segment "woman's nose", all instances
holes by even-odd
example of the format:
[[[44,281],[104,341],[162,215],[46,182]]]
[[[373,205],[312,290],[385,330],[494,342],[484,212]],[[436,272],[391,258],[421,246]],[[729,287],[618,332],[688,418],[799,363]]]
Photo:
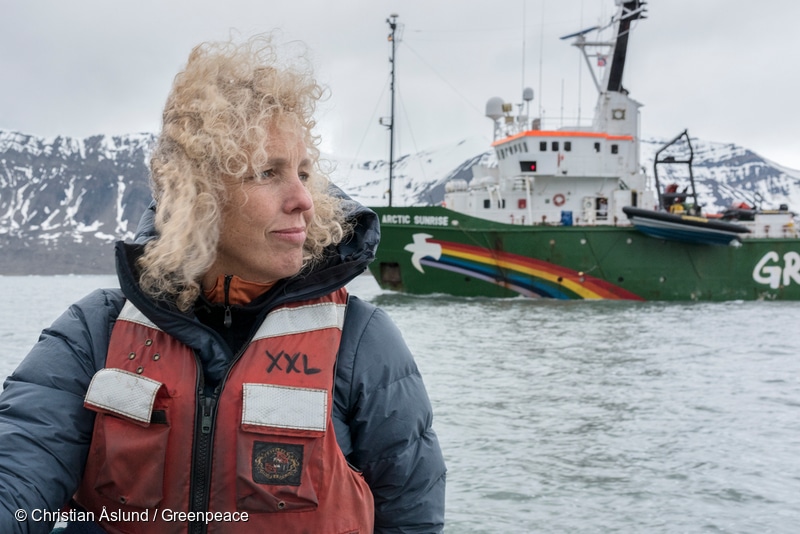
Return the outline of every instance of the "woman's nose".
[[[296,210],[303,211],[310,210],[313,206],[313,200],[304,180],[296,173],[287,185],[288,189],[286,203],[287,212],[291,212]]]

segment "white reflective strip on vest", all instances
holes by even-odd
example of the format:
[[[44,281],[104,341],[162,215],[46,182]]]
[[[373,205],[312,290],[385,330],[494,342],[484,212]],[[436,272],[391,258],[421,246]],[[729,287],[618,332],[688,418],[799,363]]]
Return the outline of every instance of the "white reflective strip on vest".
[[[150,422],[155,397],[162,383],[154,380],[119,369],[106,368],[97,372],[92,379],[85,397],[85,403],[112,412],[146,423]]]
[[[325,431],[327,420],[327,405],[328,395],[326,390],[298,388],[262,384],[244,383],[243,388],[243,407],[242,424],[301,430]]]
[[[341,330],[343,326],[346,304],[325,303],[289,308],[281,308],[270,313],[257,331],[253,341],[265,338],[288,335],[330,328],[337,328]]]
[[[118,320],[124,320],[146,326],[157,330],[161,330],[151,321],[137,308],[129,301],[127,299],[118,317]]]

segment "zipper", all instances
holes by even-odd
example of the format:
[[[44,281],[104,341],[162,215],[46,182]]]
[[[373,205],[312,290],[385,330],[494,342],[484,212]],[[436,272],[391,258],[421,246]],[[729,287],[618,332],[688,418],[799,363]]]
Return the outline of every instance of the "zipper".
[[[232,279],[234,275],[225,275],[224,282],[224,324],[225,327],[229,329],[232,324],[232,319],[231,308],[229,300],[229,293]]]
[[[214,410],[216,403],[216,397],[217,391],[215,390],[213,397],[205,397],[204,400],[202,409],[201,432],[204,435],[210,434],[213,423],[212,411]]]
[[[202,361],[195,353],[195,357],[199,372],[197,387],[197,398],[196,425],[194,435],[192,470],[190,478],[190,512],[204,512],[208,510],[212,464],[214,429],[219,395],[232,369],[249,346],[249,339],[232,359],[223,378],[209,397],[205,390]],[[233,275],[225,275],[223,288],[224,292],[224,326],[229,329],[232,324],[232,318],[229,294]],[[189,534],[205,534],[209,527],[204,520],[189,522]]]
[[[197,405],[196,426],[194,436],[192,471],[190,478],[190,512],[198,512],[203,513],[208,511],[212,465],[214,429],[219,397],[225,383],[235,365],[247,349],[251,340],[248,340],[233,358],[224,376],[213,392],[211,396],[205,394],[202,366],[199,357],[195,355],[200,373],[197,392]],[[189,534],[205,534],[208,529],[208,524],[204,519],[189,523]]]
[[[192,457],[192,470],[190,478],[190,505],[189,510],[193,512],[202,512],[207,510],[208,506],[210,483],[213,430],[218,397],[222,386],[217,386],[210,396],[206,394],[201,363],[196,355],[199,371],[197,394],[197,410]],[[204,520],[189,522],[189,533],[194,534],[204,534],[207,530],[207,525]]]

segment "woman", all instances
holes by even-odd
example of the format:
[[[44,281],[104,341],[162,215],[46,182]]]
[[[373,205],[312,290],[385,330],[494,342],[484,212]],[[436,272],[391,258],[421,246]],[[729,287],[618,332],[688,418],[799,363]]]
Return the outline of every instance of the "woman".
[[[432,423],[431,407],[420,374],[397,328],[382,311],[347,294],[344,286],[371,262],[380,237],[376,216],[336,190],[319,170],[313,112],[322,91],[306,67],[281,63],[271,39],[258,36],[243,44],[205,44],[194,49],[184,71],[177,75],[163,114],[163,128],[150,165],[155,202],[142,219],[135,243],[115,246],[120,290],[98,290],[74,305],[47,330],[7,382],[0,398],[0,532],[48,532],[56,519],[69,519],[66,532],[439,532],[443,525],[445,466]]]

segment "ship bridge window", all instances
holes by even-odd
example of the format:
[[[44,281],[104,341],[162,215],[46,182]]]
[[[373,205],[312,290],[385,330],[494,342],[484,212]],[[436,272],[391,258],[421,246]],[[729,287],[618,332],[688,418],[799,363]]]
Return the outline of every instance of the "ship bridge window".
[[[558,151],[559,149],[559,142],[557,141],[553,141],[552,144],[551,149],[552,147],[552,151]]]
[[[547,151],[547,142],[545,141],[541,141],[539,145],[539,150],[543,152]]]
[[[595,142],[594,144],[594,148],[595,152],[599,153],[601,148],[599,142]]]
[[[523,148],[525,152],[528,152],[527,142],[525,140],[523,143]]]
[[[569,141],[565,141],[564,146],[564,150],[567,151],[571,151],[571,142]]]
[[[618,145],[616,144],[612,144],[611,147],[611,153],[613,154],[617,154],[618,152]]]
[[[506,200],[504,199],[500,199],[496,200],[497,208],[501,209],[505,209],[506,205]],[[490,209],[492,206],[492,199],[484,199],[483,201],[483,205],[484,209]]]

